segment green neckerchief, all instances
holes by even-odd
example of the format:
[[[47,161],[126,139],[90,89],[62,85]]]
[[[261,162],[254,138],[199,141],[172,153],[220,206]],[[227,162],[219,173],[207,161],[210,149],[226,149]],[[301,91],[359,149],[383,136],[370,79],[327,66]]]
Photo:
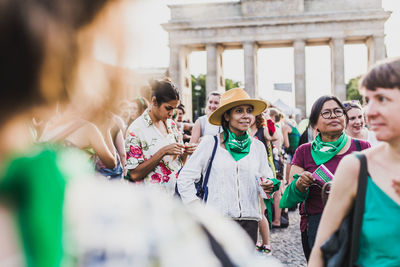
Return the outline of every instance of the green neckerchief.
[[[227,128],[227,132],[225,131],[223,132],[223,136],[224,140],[226,139],[225,145],[229,153],[231,154],[235,161],[237,161],[244,157],[250,152],[250,148],[251,140],[248,133],[247,132],[243,135],[241,136],[237,136],[228,129]],[[228,132],[228,136],[227,138],[227,134]]]
[[[332,142],[322,142],[320,134],[317,135],[315,139],[312,143],[311,146],[311,153],[312,157],[316,164],[318,166],[327,162],[331,159],[346,145],[348,138],[348,136],[344,133],[342,133],[342,135],[336,141]]]

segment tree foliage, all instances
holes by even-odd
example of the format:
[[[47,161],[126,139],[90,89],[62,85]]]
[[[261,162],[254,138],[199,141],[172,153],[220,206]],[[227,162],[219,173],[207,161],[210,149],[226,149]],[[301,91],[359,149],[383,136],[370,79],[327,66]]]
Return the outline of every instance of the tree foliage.
[[[192,100],[193,120],[202,115],[204,115],[206,102],[206,75],[204,74],[199,74],[197,77],[193,75],[191,75],[192,83]],[[225,79],[225,90],[229,90],[233,88],[240,87],[241,87],[241,83],[238,81],[234,81],[230,79]],[[200,86],[199,90],[196,90],[196,85]]]
[[[227,91],[233,88],[241,87],[241,83],[238,81],[234,81],[230,79],[225,79],[225,90]]]
[[[350,79],[346,86],[346,99],[349,100],[359,100],[362,105],[363,102],[362,97],[359,93],[358,88],[359,81],[361,77],[362,76],[360,76]]]

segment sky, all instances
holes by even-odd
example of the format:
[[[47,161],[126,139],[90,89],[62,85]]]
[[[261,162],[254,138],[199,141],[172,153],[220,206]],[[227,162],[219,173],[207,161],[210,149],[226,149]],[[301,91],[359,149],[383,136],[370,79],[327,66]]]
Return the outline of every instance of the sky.
[[[126,11],[130,25],[128,31],[130,38],[128,47],[122,66],[130,68],[153,68],[168,67],[169,61],[168,33],[161,27],[161,23],[166,23],[170,18],[169,4],[216,2],[222,2],[217,0],[127,0],[130,4]],[[294,83],[293,48],[270,48],[258,50],[258,86],[260,96],[272,102],[280,99],[290,106],[294,106],[294,93],[284,92],[273,90],[273,83]],[[319,96],[330,93],[330,50],[328,46],[306,46],[306,67],[307,113],[309,113],[312,104]],[[400,56],[400,0],[382,0],[383,9],[392,11],[392,15],[385,25],[385,41],[388,57]],[[367,50],[365,45],[358,44],[356,45],[345,45],[345,81],[362,74],[367,70]],[[244,82],[244,73],[243,50],[226,50],[223,54],[223,70],[225,78]],[[206,52],[192,52],[189,58],[189,66],[191,74],[196,75],[206,73]],[[110,61],[108,58],[103,60]]]

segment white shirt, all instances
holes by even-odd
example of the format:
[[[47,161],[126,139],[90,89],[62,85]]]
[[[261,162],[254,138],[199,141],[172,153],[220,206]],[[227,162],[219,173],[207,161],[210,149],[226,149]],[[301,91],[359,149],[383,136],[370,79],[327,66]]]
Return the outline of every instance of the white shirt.
[[[235,161],[228,151],[220,145],[218,145],[211,170],[208,182],[208,199],[206,205],[216,209],[224,215],[234,219],[261,220],[261,215],[259,203],[258,178],[274,178],[267,161],[267,155],[265,147],[259,140],[252,138],[249,154],[238,161]],[[189,203],[197,199],[194,183],[199,181],[202,173],[204,177],[212,152],[215,143],[213,136],[204,136],[198,147],[182,169],[177,180],[178,188],[184,204]],[[220,138],[218,134],[218,144]]]

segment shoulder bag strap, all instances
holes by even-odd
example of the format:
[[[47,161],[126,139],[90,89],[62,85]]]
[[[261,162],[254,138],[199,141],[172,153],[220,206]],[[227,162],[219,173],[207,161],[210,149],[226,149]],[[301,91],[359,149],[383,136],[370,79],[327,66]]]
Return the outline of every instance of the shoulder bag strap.
[[[212,165],[218,144],[218,139],[216,135],[214,137],[214,141],[215,141],[211,157],[206,173],[205,177],[204,178],[203,186],[204,192],[204,199],[203,197],[204,202],[207,202],[208,194],[208,189],[207,185],[209,178],[210,173]]]
[[[361,151],[362,150],[361,147],[360,141],[357,139],[353,139],[356,147],[356,151]]]
[[[355,201],[353,217],[352,224],[352,228],[350,252],[350,264],[352,267],[358,256],[359,242],[360,234],[362,225],[363,213],[364,215],[365,198],[367,183],[367,178],[368,172],[366,155],[362,154],[358,154],[356,155],[360,162],[360,168],[357,193]]]

